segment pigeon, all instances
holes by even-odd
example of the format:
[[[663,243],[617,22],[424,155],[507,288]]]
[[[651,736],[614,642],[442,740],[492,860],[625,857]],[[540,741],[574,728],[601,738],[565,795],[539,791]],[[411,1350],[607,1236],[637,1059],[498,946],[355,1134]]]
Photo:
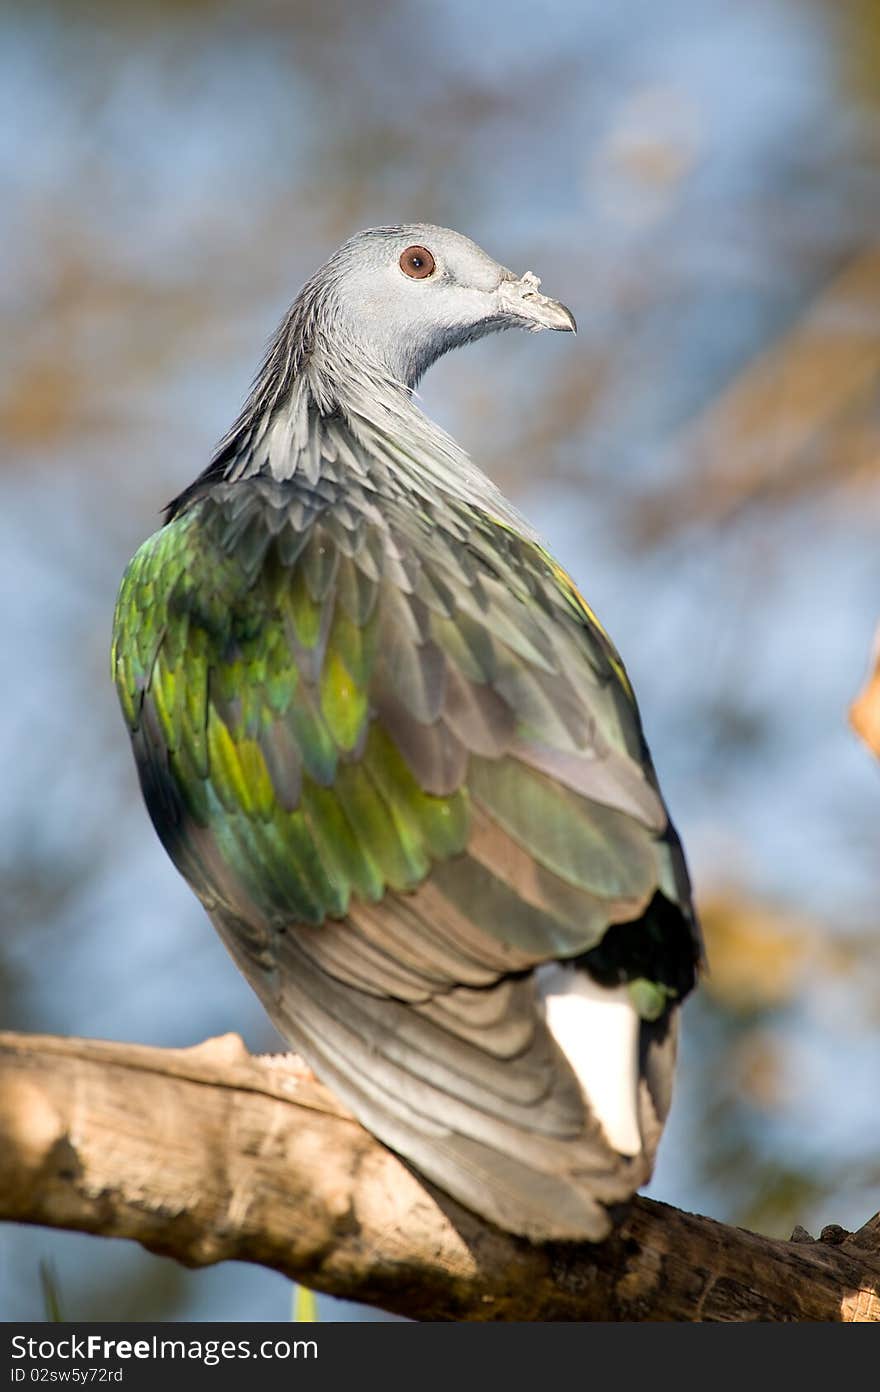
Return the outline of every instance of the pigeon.
[[[415,391],[425,371],[445,352],[506,328],[575,332],[575,317],[528,273],[518,277],[458,232],[422,223],[373,228],[353,236],[306,282],[272,340],[244,407],[202,473],[166,508],[164,525],[139,548],[120,583],[111,664],[148,811],[159,837],[284,1039],[365,1126],[433,1187],[498,1227],[533,1241],[602,1241],[650,1175],[671,1096],[680,1006],[697,979],[703,955],[683,852],[660,792],[631,684],[611,638],[540,537],[464,450],[422,412]]]

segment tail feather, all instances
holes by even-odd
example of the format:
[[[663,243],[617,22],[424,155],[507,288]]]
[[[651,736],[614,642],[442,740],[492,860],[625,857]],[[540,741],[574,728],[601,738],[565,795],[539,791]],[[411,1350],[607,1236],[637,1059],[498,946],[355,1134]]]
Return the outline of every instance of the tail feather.
[[[339,979],[312,958],[295,929],[278,938],[275,971],[266,973],[243,948],[238,922],[214,911],[214,922],[281,1033],[370,1131],[444,1191],[501,1227],[534,1240],[602,1240],[612,1228],[610,1210],[624,1202],[648,1179],[668,1100],[675,1031],[639,1022],[640,1037],[629,1092],[627,1154],[597,1095],[583,1080],[548,1025],[536,971],[500,977],[493,985],[455,989],[455,1009],[437,1009],[442,992],[425,1005],[377,996]],[[346,931],[344,925],[326,924],[322,934]]]

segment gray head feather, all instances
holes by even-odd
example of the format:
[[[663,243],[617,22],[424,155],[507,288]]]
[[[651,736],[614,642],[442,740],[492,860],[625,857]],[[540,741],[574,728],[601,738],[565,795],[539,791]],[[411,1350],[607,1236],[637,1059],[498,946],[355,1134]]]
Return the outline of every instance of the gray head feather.
[[[448,350],[506,327],[575,329],[570,310],[538,293],[539,280],[530,272],[519,279],[460,233],[419,223],[370,229],[351,238],[307,281],[276,333],[241,414],[218,447],[206,477],[234,479],[267,472],[281,480],[302,472],[314,482],[328,453],[326,422],[345,425],[359,449],[393,469],[412,467],[417,475],[427,475],[467,497],[498,503],[501,496],[454,442],[420,412],[411,397],[425,369]],[[414,277],[401,266],[402,255],[410,246],[428,250],[431,272]]]

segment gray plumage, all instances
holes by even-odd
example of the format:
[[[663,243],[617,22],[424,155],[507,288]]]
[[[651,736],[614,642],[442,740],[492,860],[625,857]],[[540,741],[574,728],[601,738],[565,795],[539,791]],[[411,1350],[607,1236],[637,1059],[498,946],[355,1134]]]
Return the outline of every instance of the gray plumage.
[[[614,1211],[648,1176],[669,1102],[679,1004],[693,984],[700,947],[682,852],[664,807],[625,670],[604,629],[530,527],[465,453],[420,411],[413,390],[441,353],[504,327],[574,329],[572,314],[453,231],[416,223],[358,234],[309,280],[276,334],[244,408],[204,473],[169,506],[167,526],[140,549],[122,582],[115,627],[114,666],[147,803],[159,834],[281,1032],[369,1128],[446,1191],[500,1225],[535,1239],[604,1237]]]

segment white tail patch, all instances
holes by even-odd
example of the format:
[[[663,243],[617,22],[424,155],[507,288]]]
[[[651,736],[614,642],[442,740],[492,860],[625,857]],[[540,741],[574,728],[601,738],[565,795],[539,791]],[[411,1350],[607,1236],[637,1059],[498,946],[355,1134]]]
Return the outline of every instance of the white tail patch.
[[[633,1156],[642,1152],[642,1142],[638,1119],[638,1054],[640,1019],[625,986],[606,988],[599,985],[583,970],[561,964],[540,968],[537,981],[544,1000],[547,1025],[577,1076],[593,1115],[597,1118],[611,1146],[621,1154]]]

